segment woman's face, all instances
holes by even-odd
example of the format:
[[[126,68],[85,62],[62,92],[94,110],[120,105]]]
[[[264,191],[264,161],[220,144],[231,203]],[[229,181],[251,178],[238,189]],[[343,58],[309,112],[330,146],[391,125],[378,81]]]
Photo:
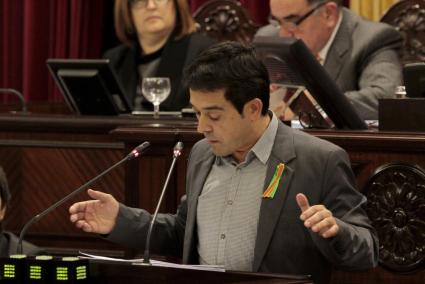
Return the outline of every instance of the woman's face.
[[[136,30],[139,38],[142,38],[148,36],[160,36],[169,35],[173,30],[175,26],[176,22],[176,9],[173,0],[145,0],[141,1],[133,1],[133,5],[131,5],[131,12]]]

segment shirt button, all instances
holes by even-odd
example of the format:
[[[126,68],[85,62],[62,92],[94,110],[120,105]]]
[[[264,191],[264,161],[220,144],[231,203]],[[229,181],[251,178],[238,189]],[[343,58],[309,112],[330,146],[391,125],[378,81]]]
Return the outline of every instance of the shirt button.
[[[226,235],[225,234],[221,234],[220,238],[223,239],[225,239]]]
[[[234,201],[230,200],[226,203],[229,205],[233,205],[233,202]]]

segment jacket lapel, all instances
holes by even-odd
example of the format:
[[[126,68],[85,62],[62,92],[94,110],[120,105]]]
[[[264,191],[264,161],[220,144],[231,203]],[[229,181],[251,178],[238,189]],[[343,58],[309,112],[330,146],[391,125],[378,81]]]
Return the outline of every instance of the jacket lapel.
[[[285,168],[282,175],[274,198],[263,198],[261,204],[257,236],[254,253],[253,272],[258,271],[273,235],[273,233],[282,213],[287,194],[294,172],[288,165],[288,162],[296,157],[293,144],[293,135],[289,128],[280,123],[276,136],[276,140],[280,143],[275,143],[270,157],[269,166],[267,170],[263,193],[266,190],[276,170],[277,165],[280,163],[285,163]]]
[[[188,201],[187,199],[188,208],[186,224],[185,229],[185,242],[183,256],[183,263],[198,263],[197,254],[197,241],[196,224],[197,208],[198,198],[201,193],[206,179],[209,173],[215,158],[211,150],[208,150],[202,158],[195,162],[192,168],[193,179],[188,178],[193,181],[190,190],[190,194],[188,194]]]
[[[351,20],[350,16],[343,8],[343,18],[339,29],[337,33],[329,51],[325,62],[324,67],[330,76],[334,81],[337,81],[347,57],[349,55],[349,51],[351,44],[351,36],[353,29],[353,24]]]

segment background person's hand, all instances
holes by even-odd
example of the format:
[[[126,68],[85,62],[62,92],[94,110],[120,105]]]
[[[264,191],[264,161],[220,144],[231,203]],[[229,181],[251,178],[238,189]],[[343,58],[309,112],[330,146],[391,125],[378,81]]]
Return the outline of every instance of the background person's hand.
[[[337,235],[339,231],[339,227],[335,219],[330,211],[323,205],[318,205],[310,206],[309,202],[307,198],[304,194],[299,193],[296,197],[296,201],[302,212],[299,218],[304,222],[304,226],[310,229],[324,238],[328,238],[333,237]]]
[[[119,205],[118,201],[111,195],[102,192],[89,189],[87,193],[93,200],[75,203],[69,208],[70,218],[71,222],[75,223],[76,227],[81,229],[86,232],[91,232],[101,234],[107,234],[111,232],[115,225],[117,216],[118,215]]]

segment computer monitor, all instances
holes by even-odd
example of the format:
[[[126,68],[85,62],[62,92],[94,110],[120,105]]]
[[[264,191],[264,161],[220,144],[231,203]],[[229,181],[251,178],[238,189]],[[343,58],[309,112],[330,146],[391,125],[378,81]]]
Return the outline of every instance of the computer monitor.
[[[52,75],[70,108],[75,112],[82,115],[115,115],[131,112],[131,108],[127,98],[114,73],[109,64],[109,59],[47,59],[47,65]]]
[[[409,63],[404,66],[403,71],[404,82],[406,90],[406,96],[414,98],[425,98],[425,62],[418,62],[416,63]]]
[[[296,85],[305,87],[318,103],[321,109],[332,121],[335,127],[339,129],[367,129],[366,123],[360,117],[354,108],[342,92],[303,42],[302,40],[291,38],[267,37],[256,37],[253,42],[256,47],[257,52],[269,71],[271,82],[286,85]]]

